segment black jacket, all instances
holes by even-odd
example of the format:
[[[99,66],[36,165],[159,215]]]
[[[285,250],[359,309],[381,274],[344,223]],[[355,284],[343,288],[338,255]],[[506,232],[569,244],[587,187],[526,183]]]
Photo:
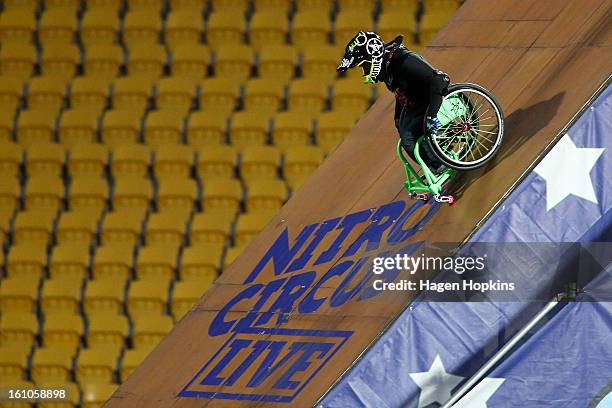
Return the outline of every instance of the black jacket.
[[[403,45],[396,45],[391,47],[385,58],[379,79],[384,82],[389,90],[395,93],[396,98],[395,115],[396,123],[401,112],[405,108],[434,117],[438,112],[449,84],[449,76],[443,72],[434,68],[418,54],[408,50]]]

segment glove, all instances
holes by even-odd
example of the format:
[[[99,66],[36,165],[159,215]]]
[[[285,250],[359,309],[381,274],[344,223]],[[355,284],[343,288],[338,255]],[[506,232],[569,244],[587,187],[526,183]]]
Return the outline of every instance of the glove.
[[[441,124],[440,120],[436,117],[427,117],[426,121],[426,125],[427,129],[430,133],[434,133],[440,128]]]

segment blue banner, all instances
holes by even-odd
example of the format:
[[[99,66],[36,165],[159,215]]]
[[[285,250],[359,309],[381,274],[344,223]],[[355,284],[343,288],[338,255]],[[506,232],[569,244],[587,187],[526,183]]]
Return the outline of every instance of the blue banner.
[[[322,401],[319,407],[390,407],[429,408],[443,405],[466,379],[473,375],[501,346],[541,308],[542,303],[504,302],[429,302],[423,297],[406,309],[362,359],[347,373]],[[604,177],[612,166],[612,88],[607,88],[581,116],[472,238],[470,242],[579,242],[612,241],[612,179]],[[524,345],[522,354],[516,354],[494,373],[478,385],[479,400],[466,407],[603,407],[611,398],[600,395],[607,388],[603,376],[612,380],[612,342],[610,338],[610,304],[579,303],[569,305],[546,325],[547,330],[537,334],[543,343],[532,342],[542,349],[560,347],[555,361],[535,357],[539,352]],[[533,289],[550,284],[555,279],[550,267],[542,266],[528,271],[535,277]],[[591,368],[602,371],[601,377],[589,383]],[[529,370],[536,376],[533,382],[520,379]],[[579,350],[569,353],[574,337]],[[509,397],[520,392],[524,395],[515,402]],[[589,348],[589,338],[594,340],[597,347]],[[518,276],[526,271],[518,267],[514,272]],[[577,315],[584,315],[583,322],[572,328],[582,317]],[[551,383],[543,388],[539,381]],[[567,384],[573,377],[574,385]]]

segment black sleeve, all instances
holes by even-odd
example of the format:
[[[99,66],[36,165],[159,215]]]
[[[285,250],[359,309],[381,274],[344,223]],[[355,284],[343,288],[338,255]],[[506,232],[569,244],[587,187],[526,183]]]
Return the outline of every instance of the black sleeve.
[[[395,103],[395,107],[394,120],[396,128],[399,130],[399,120],[401,113],[402,107],[400,103],[398,101],[396,96]]]
[[[448,85],[448,76],[442,72],[437,70],[424,60],[415,54],[411,53],[403,60],[401,68],[402,74],[419,82],[425,86],[428,90],[429,101],[428,116],[435,116],[438,112],[442,103],[443,96]]]

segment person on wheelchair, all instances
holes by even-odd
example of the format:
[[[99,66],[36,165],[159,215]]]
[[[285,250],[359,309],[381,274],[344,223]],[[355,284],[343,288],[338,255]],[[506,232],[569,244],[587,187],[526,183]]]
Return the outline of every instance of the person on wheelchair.
[[[360,31],[350,40],[345,49],[345,53],[337,71],[344,72],[351,68],[358,67],[363,68],[364,83],[369,84],[384,82],[387,88],[395,94],[395,125],[400,136],[402,147],[414,160],[414,149],[417,141],[425,131],[434,134],[441,125],[437,115],[450,82],[449,76],[431,65],[420,55],[407,49],[402,43],[404,37],[400,35],[387,44],[379,35],[373,32]],[[427,143],[422,143],[419,153],[426,165],[435,173],[441,173],[445,167],[441,161],[437,159]]]

